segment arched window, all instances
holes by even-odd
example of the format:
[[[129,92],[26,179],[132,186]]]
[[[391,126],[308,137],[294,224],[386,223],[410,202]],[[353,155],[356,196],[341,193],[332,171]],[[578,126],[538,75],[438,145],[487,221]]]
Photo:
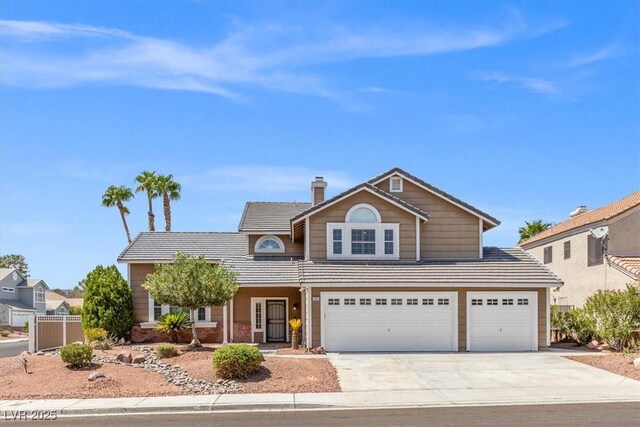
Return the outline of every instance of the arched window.
[[[270,235],[268,236],[263,236],[256,242],[255,247],[255,253],[284,253],[285,247],[283,241],[277,236]]]
[[[43,288],[41,287],[37,287],[34,289],[35,295],[35,302],[44,303],[45,301],[45,293]]]
[[[349,223],[381,223],[381,218],[379,213],[373,206],[366,204],[359,204],[352,207],[347,213],[345,221]]]

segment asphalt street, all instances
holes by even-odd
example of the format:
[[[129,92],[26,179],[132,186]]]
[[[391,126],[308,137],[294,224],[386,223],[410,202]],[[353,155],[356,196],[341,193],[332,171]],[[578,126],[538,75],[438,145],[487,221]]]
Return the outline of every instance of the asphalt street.
[[[0,342],[0,358],[5,357],[9,357],[19,355],[23,351],[28,351],[28,340],[24,340],[26,341],[8,343],[4,342]]]
[[[174,427],[178,425],[187,425],[191,427],[204,426],[357,426],[365,425],[369,427],[382,426],[507,426],[511,427],[542,426],[605,426],[614,425],[618,427],[635,426],[640,425],[640,403],[607,403],[602,404],[548,405],[438,408],[412,409],[394,409],[305,411],[231,412],[224,413],[204,412],[189,414],[166,414],[124,415],[58,418],[54,421],[19,421],[12,419],[12,412],[0,412],[2,416],[0,424],[6,423],[17,426],[63,425],[71,427],[132,426]]]

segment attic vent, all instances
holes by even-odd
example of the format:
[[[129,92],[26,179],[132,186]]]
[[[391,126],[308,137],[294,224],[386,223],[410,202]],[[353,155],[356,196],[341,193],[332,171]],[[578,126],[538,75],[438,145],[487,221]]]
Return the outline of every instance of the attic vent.
[[[390,191],[393,192],[402,192],[403,190],[403,181],[401,177],[395,176],[390,178]]]

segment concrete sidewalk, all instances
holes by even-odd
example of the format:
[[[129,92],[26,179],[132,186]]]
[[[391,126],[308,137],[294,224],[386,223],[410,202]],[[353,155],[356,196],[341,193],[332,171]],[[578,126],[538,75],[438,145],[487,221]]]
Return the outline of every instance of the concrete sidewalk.
[[[640,382],[630,380],[628,384],[587,388],[534,387],[517,389],[511,387],[486,389],[434,390],[369,391],[329,393],[238,394],[196,396],[149,397],[141,398],[28,400],[16,401],[0,400],[0,414],[22,411],[56,411],[59,416],[130,413],[155,413],[209,411],[236,411],[311,409],[355,409],[378,408],[476,406],[581,403],[627,402],[640,402]]]

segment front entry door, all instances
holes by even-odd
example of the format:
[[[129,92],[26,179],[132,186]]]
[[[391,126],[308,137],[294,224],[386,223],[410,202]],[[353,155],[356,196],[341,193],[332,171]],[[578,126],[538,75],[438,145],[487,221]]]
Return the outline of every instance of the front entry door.
[[[267,325],[267,336],[266,338],[268,342],[286,342],[286,302],[281,300],[267,300],[266,305],[267,311],[266,315]]]

